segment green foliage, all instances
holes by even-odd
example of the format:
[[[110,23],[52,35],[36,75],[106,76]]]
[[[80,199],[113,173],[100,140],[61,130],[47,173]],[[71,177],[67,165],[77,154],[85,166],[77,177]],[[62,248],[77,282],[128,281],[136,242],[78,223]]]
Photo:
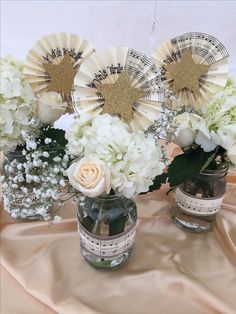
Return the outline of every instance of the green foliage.
[[[205,152],[202,148],[198,147],[196,149],[186,152],[175,157],[169,166],[167,172],[162,174],[158,176],[154,179],[153,184],[149,189],[149,193],[160,188],[162,184],[169,183],[170,187],[170,191],[182,183],[198,175],[202,171],[214,163],[219,148],[218,147],[213,151],[209,152]]]
[[[214,159],[216,155],[216,150],[209,152],[205,152],[202,148],[198,147],[197,149],[189,151],[189,152],[176,156],[170,165],[169,165],[167,174],[168,176],[168,181],[171,189],[186,181],[196,176],[208,166]]]
[[[37,139],[38,145],[43,151],[45,146],[45,151],[49,152],[49,157],[44,160],[50,163],[49,164],[53,162],[53,158],[57,157],[63,157],[65,154],[67,142],[68,142],[65,137],[65,131],[61,129],[56,129],[50,126],[48,126],[43,128],[42,127],[39,138]],[[51,139],[51,143],[45,144],[45,139],[47,138]]]
[[[55,142],[59,148],[65,150],[65,147],[68,141],[66,140],[65,135],[65,131],[61,129],[56,129],[50,126],[49,127],[43,128],[41,133],[40,140],[44,143],[45,138],[49,138],[53,141],[47,146],[52,145],[50,146],[55,146]]]
[[[109,221],[109,236],[111,236],[119,234],[123,232],[125,228],[126,216],[123,216],[118,219],[112,220]]]
[[[155,190],[158,190],[161,186],[162,184],[166,183],[168,176],[168,174],[167,173],[163,173],[163,174],[156,176],[154,180],[153,179],[153,183],[149,188],[149,192],[151,192]],[[144,192],[143,194],[145,194]]]

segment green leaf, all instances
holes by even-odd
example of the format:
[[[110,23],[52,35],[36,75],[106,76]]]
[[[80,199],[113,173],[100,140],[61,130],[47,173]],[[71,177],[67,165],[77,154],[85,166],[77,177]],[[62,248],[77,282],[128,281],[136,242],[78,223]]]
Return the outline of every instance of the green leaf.
[[[168,177],[168,173],[163,173],[163,174],[156,176],[154,180],[153,179],[153,184],[149,187],[149,191],[147,192],[153,192],[151,191],[158,190],[161,186],[162,184],[166,183]],[[141,194],[145,194],[147,193],[143,193]]]
[[[210,152],[212,153],[204,164],[203,167],[202,167],[200,172],[201,172],[207,168],[215,159],[217,154],[217,150],[212,151],[214,152]]]
[[[65,131],[61,129],[56,129],[50,126],[48,126],[41,129],[41,133],[39,139],[39,146],[49,152],[49,158],[42,157],[41,160],[49,162],[49,164],[53,163],[53,158],[57,156],[62,157],[65,155],[66,145],[68,142],[65,137]],[[46,138],[50,138],[52,140],[49,144],[45,144],[45,140]]]
[[[86,229],[91,232],[93,231],[94,223],[94,221],[91,217],[87,216],[83,218],[82,223],[82,224],[85,228]]]
[[[171,188],[175,187],[184,182],[194,177],[200,173],[204,166],[209,164],[213,160],[215,156],[215,151],[211,152],[205,152],[202,148],[198,148],[192,151],[176,156],[172,162],[169,166],[167,174],[168,174],[168,181]]]
[[[65,131],[61,129],[56,129],[51,127],[47,127],[49,128],[43,129],[43,137],[45,138],[49,138],[57,142],[60,146],[65,148],[66,145],[68,141],[66,140],[65,135]]]
[[[125,216],[123,216],[118,219],[112,220],[109,221],[109,236],[111,236],[119,234],[123,232],[125,228],[125,224],[127,217]]]

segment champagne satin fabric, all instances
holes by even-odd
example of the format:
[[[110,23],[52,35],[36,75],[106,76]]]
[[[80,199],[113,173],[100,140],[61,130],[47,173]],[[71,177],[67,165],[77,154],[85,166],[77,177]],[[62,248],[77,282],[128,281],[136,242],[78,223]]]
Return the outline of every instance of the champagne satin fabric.
[[[219,214],[213,231],[205,234],[193,234],[182,231],[175,226],[170,217],[170,210],[173,204],[170,196],[166,196],[167,186],[158,191],[141,196],[136,199],[138,207],[138,217],[137,235],[133,254],[129,261],[122,269],[111,272],[103,272],[95,270],[85,262],[80,253],[79,242],[77,230],[76,207],[72,204],[67,204],[61,213],[64,219],[58,224],[50,227],[44,222],[17,223],[9,217],[8,213],[1,209],[1,314],[49,314],[53,313],[66,314],[217,314],[236,314],[236,171],[228,179],[227,191],[222,208]],[[173,146],[168,146],[172,156],[178,154],[178,149],[173,152]]]
[[[232,314],[236,312],[236,206],[236,184],[229,183],[222,210],[218,216],[216,225],[212,233],[200,234],[192,234],[183,232],[172,223],[169,212],[172,205],[170,198],[165,195],[166,187],[159,191],[137,198],[139,219],[137,229],[137,235],[133,255],[128,262],[122,269],[111,272],[100,272],[92,268],[85,262],[80,254],[75,208],[70,203],[63,210],[64,219],[59,224],[49,227],[46,222],[16,223],[10,219],[6,212],[2,210],[2,260],[2,314],[47,314],[51,313],[70,314],[174,314],[209,314],[215,313]]]

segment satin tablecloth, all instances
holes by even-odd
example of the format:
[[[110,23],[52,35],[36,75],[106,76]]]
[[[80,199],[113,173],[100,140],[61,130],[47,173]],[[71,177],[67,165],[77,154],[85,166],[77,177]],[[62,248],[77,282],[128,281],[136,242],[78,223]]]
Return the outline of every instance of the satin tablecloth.
[[[11,219],[5,211],[1,209],[1,314],[144,314],[236,314],[236,178],[233,174],[228,180],[227,190],[224,200],[222,209],[219,214],[213,231],[205,234],[195,234],[187,233],[177,228],[173,223],[170,216],[170,210],[173,204],[170,196],[166,196],[167,185],[158,191],[141,196],[136,199],[138,207],[138,217],[137,235],[133,254],[129,261],[122,269],[111,272],[102,272],[94,269],[86,263],[80,254],[76,215],[76,210],[73,204],[67,204],[62,212],[63,220],[50,228],[46,222],[17,223]]]

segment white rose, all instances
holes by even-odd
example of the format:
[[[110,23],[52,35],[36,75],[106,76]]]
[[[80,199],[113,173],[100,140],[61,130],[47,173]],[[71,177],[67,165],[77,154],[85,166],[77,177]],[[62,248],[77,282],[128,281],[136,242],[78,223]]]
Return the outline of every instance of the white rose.
[[[190,114],[188,112],[184,112],[184,113],[176,115],[173,119],[172,124],[173,122],[173,126],[174,125],[180,129],[184,129],[189,127],[190,118]]]
[[[141,131],[135,132],[131,132],[128,125],[116,117],[109,116],[107,113],[103,115],[99,115],[87,121],[82,116],[74,122],[66,133],[66,137],[68,140],[68,150],[69,154],[76,155],[77,157],[96,156],[96,158],[105,163],[111,172],[110,177],[110,185],[113,190],[129,198],[142,192],[146,192],[156,176],[162,173],[165,166],[162,160],[162,151],[151,135],[147,136]],[[74,187],[78,189],[78,180],[73,179],[71,182]],[[81,123],[82,120],[86,122]]]
[[[175,136],[173,140],[173,142],[180,146],[180,147],[185,148],[190,147],[194,142],[196,137],[196,133],[194,131],[190,126],[190,121],[191,123],[190,117],[190,113],[186,112],[183,113],[178,115],[173,118],[173,120],[172,124],[176,127],[176,131]]]
[[[206,136],[210,141],[210,137],[211,138],[207,127],[205,121],[202,117],[197,114],[185,112],[181,114],[180,114],[173,118],[173,124],[176,128],[176,130],[175,137],[173,141],[178,145],[183,148],[187,148],[191,146],[193,143],[198,141],[199,139],[199,131],[205,135],[204,140]],[[208,146],[208,142],[207,140],[207,144]],[[202,143],[197,143],[200,144]]]
[[[187,127],[187,128],[179,130],[178,134],[173,140],[173,142],[183,148],[185,148],[189,147],[194,143],[196,138],[196,134],[191,128]]]
[[[236,143],[235,143],[228,149],[227,154],[227,155],[231,162],[236,166]]]
[[[95,197],[100,195],[106,192],[108,195],[111,189],[110,184],[110,171],[106,164],[97,158],[92,156],[82,158],[79,162],[74,163],[68,168],[67,173],[69,181],[74,188],[78,190],[85,195],[89,197]]]
[[[59,93],[51,91],[52,92],[47,92],[43,94],[38,98],[36,102],[37,106],[37,116],[41,121],[42,123],[46,124],[50,124],[59,119],[64,112],[65,114],[65,112],[67,108],[67,103],[63,101],[61,96]]]

